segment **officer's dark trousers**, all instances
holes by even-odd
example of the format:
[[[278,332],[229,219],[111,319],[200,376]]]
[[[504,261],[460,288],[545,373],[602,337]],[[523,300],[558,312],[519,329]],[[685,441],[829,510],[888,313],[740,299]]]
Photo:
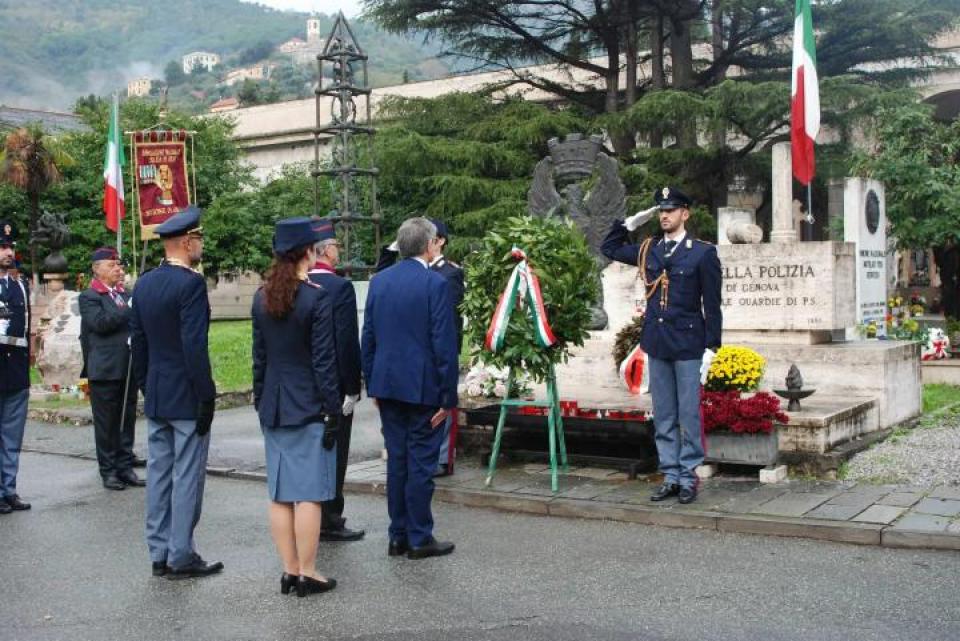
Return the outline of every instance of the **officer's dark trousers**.
[[[431,504],[434,487],[433,476],[436,470],[438,454],[444,430],[431,428],[430,420],[438,408],[391,400],[379,399],[379,408],[388,457],[387,464],[387,497],[390,522],[389,531],[390,539],[394,541],[406,540],[412,546],[419,547],[429,542],[432,536],[433,524]]]
[[[353,414],[346,416],[341,415],[337,440],[337,463],[336,494],[335,498],[329,501],[322,502],[322,530],[328,530],[343,529],[346,519],[343,518],[344,502],[343,489],[348,461],[352,428]]]
[[[23,439],[29,399],[29,388],[23,390],[0,392],[0,496],[5,497],[14,496],[17,492],[17,478],[21,448]]]
[[[111,381],[90,381],[91,410],[93,414],[96,451],[101,476],[105,479],[111,476],[131,469],[134,458],[133,452],[136,414],[137,386],[132,383],[129,387],[125,415],[121,417],[123,410],[123,396],[125,389],[125,381],[121,380]]]

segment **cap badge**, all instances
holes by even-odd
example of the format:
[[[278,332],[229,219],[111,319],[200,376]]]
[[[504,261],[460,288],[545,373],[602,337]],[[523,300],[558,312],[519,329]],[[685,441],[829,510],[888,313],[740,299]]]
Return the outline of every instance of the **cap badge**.
[[[669,187],[664,187],[662,191],[662,197],[664,198],[668,198],[670,193],[670,191]]]

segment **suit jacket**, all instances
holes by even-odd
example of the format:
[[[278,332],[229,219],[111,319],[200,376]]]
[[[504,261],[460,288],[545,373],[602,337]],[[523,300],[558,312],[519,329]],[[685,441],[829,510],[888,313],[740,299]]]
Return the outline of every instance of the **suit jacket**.
[[[311,270],[308,275],[311,281],[319,285],[328,292],[328,298],[332,303],[332,317],[339,385],[341,394],[355,396],[361,393],[360,347],[356,297],[353,285],[349,280],[329,271]]]
[[[262,288],[256,293],[252,307],[253,329],[253,372],[254,402],[262,425],[267,427],[298,426],[324,419],[323,414],[340,416],[342,396],[338,382],[337,362],[330,295],[323,287],[311,282],[304,282],[298,286],[293,309],[284,319],[276,319],[266,312]]]
[[[145,396],[145,414],[151,418],[174,419],[196,419],[199,401],[212,401],[217,396],[208,353],[208,337],[210,311],[205,280],[200,274],[190,269],[164,262],[160,266],[141,275],[132,294],[130,324],[134,375]]]
[[[30,320],[31,310],[30,305],[29,282],[22,275],[18,281],[8,280],[0,284],[0,300],[11,314],[6,336],[13,338],[21,338],[26,340],[26,346],[0,344],[0,392],[16,392],[29,388],[30,346]]]
[[[97,280],[93,285],[80,294],[78,300],[81,322],[80,340],[83,356],[83,369],[80,376],[93,380],[113,381],[126,379],[130,353],[128,341],[130,335],[129,324],[130,311],[129,304],[129,294],[121,291],[117,293],[126,304],[123,308],[119,307],[111,297],[108,290]]]
[[[645,266],[639,266],[640,246],[629,242],[627,230],[621,221],[615,221],[602,244],[602,251],[609,259],[641,267],[649,284],[666,272],[669,281],[665,308],[663,304],[664,286],[659,286],[647,303],[641,339],[641,348],[653,358],[665,360],[701,360],[705,347],[716,351],[721,345],[722,321],[721,298],[722,273],[716,247],[703,241],[694,240],[689,233],[677,246],[670,258],[665,255],[664,239],[654,239],[648,252]]]
[[[463,300],[465,291],[464,274],[464,270],[458,265],[448,260],[444,257],[442,257],[431,265],[431,269],[442,275],[449,282],[451,302],[454,308],[455,326],[457,337],[458,351],[462,349],[463,320],[459,308]]]
[[[441,408],[452,408],[457,405],[458,357],[453,309],[448,283],[440,274],[427,268],[415,259],[408,257],[371,279],[366,302],[362,341],[362,368],[369,396]]]

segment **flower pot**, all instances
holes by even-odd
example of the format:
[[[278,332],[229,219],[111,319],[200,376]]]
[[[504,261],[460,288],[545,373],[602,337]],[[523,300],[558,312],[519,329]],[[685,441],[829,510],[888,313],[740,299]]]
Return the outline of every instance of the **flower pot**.
[[[765,466],[776,464],[778,456],[778,433],[775,428],[771,433],[737,433],[722,431],[714,431],[706,434],[706,453],[705,460],[709,462]]]

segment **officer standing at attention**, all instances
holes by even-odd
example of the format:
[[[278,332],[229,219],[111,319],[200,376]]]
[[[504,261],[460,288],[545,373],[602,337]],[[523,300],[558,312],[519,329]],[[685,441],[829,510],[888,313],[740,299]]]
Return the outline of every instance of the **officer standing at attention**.
[[[111,490],[123,490],[130,486],[140,487],[146,485],[132,469],[135,459],[133,452],[136,416],[137,385],[128,379],[130,373],[129,328],[129,295],[123,288],[124,270],[116,249],[102,246],[93,252],[91,257],[93,276],[90,287],[79,295],[78,303],[81,317],[81,330],[80,339],[83,357],[83,369],[81,376],[89,380],[91,405],[94,421],[94,434],[98,464],[104,487]]]
[[[447,280],[450,288],[450,299],[454,309],[455,327],[457,334],[458,355],[462,348],[463,321],[459,309],[464,297],[465,290],[464,271],[460,266],[444,257],[443,251],[450,238],[447,226],[441,221],[437,219],[431,219],[437,230],[437,248],[438,254],[433,260],[430,265],[431,270],[438,272]],[[455,412],[451,412],[446,418],[443,428],[443,438],[439,455],[436,476],[448,476],[451,472],[451,460],[452,440],[451,429],[455,416]]]
[[[212,378],[208,351],[209,305],[205,280],[195,268],[202,258],[203,237],[200,225],[201,210],[191,205],[156,228],[164,246],[165,258],[159,267],[144,273],[136,284],[131,303],[131,344],[135,376],[145,396],[145,411],[148,421],[148,448],[146,537],[155,576],[179,579],[211,575],[224,569],[222,562],[206,563],[196,551],[193,534],[201,513],[210,429],[214,417],[215,385]]]
[[[707,242],[693,239],[685,228],[692,200],[675,187],[665,187],[654,194],[655,206],[613,224],[602,245],[603,254],[610,259],[639,267],[647,303],[640,347],[648,354],[656,441],[663,483],[650,497],[652,501],[661,501],[675,495],[684,504],[695,502],[697,494],[696,467],[703,463],[704,451],[700,411],[700,390],[721,341],[722,320],[721,303],[721,267],[716,248]],[[647,238],[639,245],[630,243],[627,234],[645,224],[658,211],[662,236]]]
[[[30,303],[28,282],[22,278],[12,278],[8,272],[14,268],[15,258],[16,234],[12,223],[0,223],[0,514],[30,509],[30,504],[22,501],[18,495],[16,482],[29,398],[30,324]]]
[[[337,371],[340,393],[344,396],[341,400],[341,411],[336,438],[337,452],[336,496],[332,500],[323,502],[320,540],[335,541],[355,541],[363,538],[365,530],[353,530],[345,526],[343,488],[348,461],[354,408],[360,397],[361,388],[360,347],[356,295],[351,282],[335,273],[334,269],[340,262],[339,245],[332,222],[324,219],[312,220],[312,229],[317,235],[318,241],[315,246],[316,260],[308,275],[309,280],[323,287],[332,302],[333,334],[336,349]]]

